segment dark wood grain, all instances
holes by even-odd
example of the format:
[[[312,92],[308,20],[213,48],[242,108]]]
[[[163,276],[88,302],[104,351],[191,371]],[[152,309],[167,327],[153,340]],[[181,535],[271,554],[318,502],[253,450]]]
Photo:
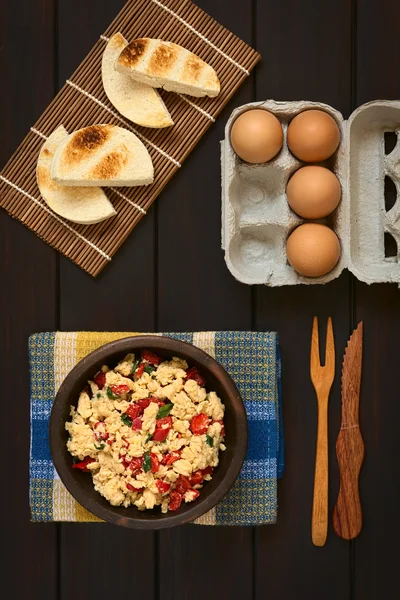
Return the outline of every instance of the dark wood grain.
[[[235,281],[226,268],[221,247],[220,155],[219,142],[223,137],[224,124],[233,108],[252,99],[253,78],[251,76],[187,160],[182,170],[170,183],[157,202],[158,246],[158,326],[160,330],[181,330],[198,331],[206,330],[251,329],[251,289]],[[212,596],[223,598],[251,598],[253,586],[253,528],[230,528],[190,525],[160,533],[159,567],[160,571],[160,600],[204,599],[204,588],[198,584],[199,569],[212,582]],[[198,0],[197,4],[247,42],[252,44],[252,0],[230,0],[228,11],[226,1]]]
[[[348,540],[353,539],[360,533],[362,526],[362,512],[359,493],[359,475],[364,457],[364,445],[359,425],[359,405],[362,364],[363,342],[363,323],[361,322],[352,334],[347,345],[345,352],[341,377],[342,399],[342,409],[341,426],[336,443],[336,452],[340,474],[340,487],[333,515],[333,525],[336,535]]]
[[[397,586],[398,563],[395,550],[400,536],[400,523],[398,517],[398,499],[400,495],[400,479],[396,476],[397,458],[400,454],[400,438],[398,434],[400,415],[397,387],[398,359],[398,342],[400,334],[400,293],[398,287],[392,284],[386,284],[369,286],[357,281],[355,292],[355,323],[362,319],[364,323],[364,364],[360,403],[360,423],[365,445],[365,459],[360,478],[360,490],[363,513],[363,529],[360,536],[355,540],[355,569],[354,600],[370,600],[392,596]],[[370,100],[381,98],[395,99],[400,97],[400,75],[395,67],[400,56],[400,47],[398,34],[399,4],[394,0],[358,0],[357,46],[357,70],[355,107]]]
[[[155,596],[155,586],[156,564],[154,560],[154,536],[104,523],[82,524],[75,523],[61,526],[60,551],[61,571],[60,600],[105,598],[130,596],[135,597],[140,596],[152,600]]]
[[[190,525],[186,525],[176,529],[160,534],[159,564],[160,574],[160,586],[159,591],[161,600],[179,600],[204,599],[204,590],[200,590],[202,577],[212,585],[213,591],[210,595],[214,599],[234,600],[238,599],[249,600],[253,597],[253,572],[254,566],[251,542],[252,528]]]
[[[352,428],[341,429],[338,436],[336,444],[336,451],[340,472],[340,487],[333,514],[333,525],[335,533],[340,537],[347,540],[353,539],[359,535],[362,528],[362,510],[359,491],[359,476],[364,456],[364,445],[359,426]]]
[[[390,597],[397,584],[397,560],[395,551],[400,534],[400,526],[398,516],[398,499],[400,495],[400,483],[396,473],[397,458],[400,454],[400,439],[398,433],[398,425],[400,418],[400,409],[397,390],[398,356],[397,348],[400,331],[399,290],[395,285],[374,285],[370,287],[359,282],[356,287],[356,318],[364,321],[364,366],[361,386],[360,409],[360,424],[365,446],[365,459],[360,478],[360,492],[363,515],[363,530],[355,542],[355,599],[360,600],[374,600],[380,597]]]
[[[107,269],[95,280],[66,259],[60,258],[60,330],[140,331],[155,331],[155,296],[154,211],[150,210],[148,214],[135,229],[134,233],[120,250],[113,261],[112,268]],[[125,594],[129,588],[134,593],[145,594],[150,599],[154,597],[156,585],[155,577],[155,535],[151,532],[132,532],[120,527],[105,526],[97,524],[63,524],[59,549],[61,570],[60,579],[61,599],[85,600],[89,597],[108,597]],[[124,4],[124,0],[102,1],[59,0],[58,20],[59,58],[59,86],[63,83]],[[78,552],[83,559],[78,569],[74,569]],[[90,587],[80,585],[84,578]],[[113,574],[111,578],[109,567],[111,563]]]
[[[332,316],[336,350],[336,372],[340,373],[341,355],[349,332],[349,276],[345,272],[338,280],[323,286],[315,285],[286,288],[257,288],[257,305],[256,322],[257,328],[278,330],[281,341],[283,377],[283,396],[286,460],[285,474],[279,489],[279,514],[277,526],[258,529],[257,551],[256,598],[262,598],[266,589],[274,599],[313,597],[319,589],[325,599],[349,598],[350,581],[349,548],[333,534],[330,518],[327,542],[323,549],[312,546],[311,534],[312,492],[316,441],[317,403],[310,379],[309,368],[312,316],[317,315],[321,323],[325,323],[328,316]],[[287,0],[283,2],[257,2],[257,49],[267,58],[256,71],[257,99],[272,98],[282,100],[316,100],[326,102],[348,116],[351,104],[351,4],[344,0],[333,3],[306,0],[302,3]],[[334,447],[340,420],[340,378],[336,377],[331,392],[328,409],[329,441],[329,515],[331,516],[338,485],[338,476]]]
[[[10,599],[40,598],[51,600],[55,597],[57,586],[57,525],[31,524],[28,503],[29,461],[29,380],[27,342],[29,334],[35,330],[53,330],[56,325],[56,254],[20,224],[10,219],[5,212],[0,211],[0,275],[2,283],[0,298],[0,376],[3,382],[3,403],[6,407],[6,417],[0,420],[0,450],[2,458],[2,491],[0,505],[2,539],[5,540],[0,570],[2,586]],[[0,126],[2,142],[0,146],[0,165],[3,166],[33,121],[47,105],[53,95],[53,9],[51,0],[17,0],[12,3],[0,3],[0,67],[2,75],[2,92],[0,96]],[[37,78],[43,80],[40,86],[36,84]],[[25,73],[23,78],[16,73]]]

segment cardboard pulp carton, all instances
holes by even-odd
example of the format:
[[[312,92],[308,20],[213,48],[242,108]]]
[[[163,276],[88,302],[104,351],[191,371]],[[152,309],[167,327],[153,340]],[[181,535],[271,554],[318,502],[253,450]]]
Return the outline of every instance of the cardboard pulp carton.
[[[346,267],[359,279],[370,284],[376,282],[397,282],[400,286],[400,203],[398,198],[390,211],[385,208],[385,178],[391,178],[399,195],[400,183],[400,146],[399,141],[389,154],[385,154],[385,133],[400,131],[400,101],[379,100],[367,103],[356,109],[346,121],[338,111],[328,105],[315,102],[282,102],[269,100],[243,105],[232,112],[225,129],[225,138],[221,143],[222,179],[222,243],[228,268],[238,281],[249,284],[265,284],[271,286],[302,284],[322,284],[337,278]],[[341,184],[342,194],[340,204],[331,216],[317,221],[329,225],[338,235],[341,245],[341,258],[334,269],[323,277],[311,278],[300,275],[289,264],[286,257],[286,240],[293,229],[306,221],[294,213],[287,204],[286,187],[290,176],[304,164],[291,154],[287,146],[287,126],[299,112],[309,109],[322,109],[334,118],[340,130],[341,141],[337,152],[328,160],[320,164],[328,167],[336,174]],[[270,111],[281,121],[284,133],[283,147],[279,154],[267,163],[256,165],[246,164],[238,158],[230,143],[230,131],[233,121],[243,112],[252,108],[262,108]],[[385,257],[385,234],[390,234],[397,242],[398,256]]]

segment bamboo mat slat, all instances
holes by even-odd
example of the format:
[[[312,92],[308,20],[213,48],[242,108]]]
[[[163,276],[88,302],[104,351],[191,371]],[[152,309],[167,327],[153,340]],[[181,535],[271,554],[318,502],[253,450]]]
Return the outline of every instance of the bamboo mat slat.
[[[0,174],[0,204],[9,214],[23,223],[49,244],[93,276],[97,276],[114,255],[167,183],[238,88],[244,81],[260,58],[259,54],[189,0],[129,0],[111,24],[28,133]],[[117,212],[116,216],[96,225],[87,226],[74,224],[54,214],[41,197],[36,181],[36,164],[41,145],[60,123],[70,132],[95,123],[108,123],[122,126],[137,134],[147,147],[154,164],[155,178],[151,186],[105,189]],[[107,40],[119,30],[129,41],[139,37],[154,37],[177,43],[196,53],[217,71],[221,84],[221,92],[217,98],[194,98],[162,91],[162,95],[175,123],[172,128],[164,129],[143,128],[132,123],[120,115],[107,99],[101,82],[101,61]]]

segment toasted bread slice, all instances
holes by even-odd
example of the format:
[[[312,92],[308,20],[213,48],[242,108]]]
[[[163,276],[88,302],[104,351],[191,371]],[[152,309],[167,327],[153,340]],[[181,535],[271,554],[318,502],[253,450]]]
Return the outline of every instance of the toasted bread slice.
[[[214,69],[197,56],[186,49],[176,44],[156,39],[142,38],[133,41],[124,48],[117,59],[114,68],[121,73],[130,75],[135,81],[155,87],[161,87],[166,90],[198,97],[208,96],[215,97],[220,93],[220,82]]]
[[[118,111],[129,120],[144,127],[159,128],[169,127],[174,123],[159,93],[152,87],[137,82],[127,75],[117,72],[114,67],[119,54],[129,44],[120,33],[116,33],[109,41],[104,52],[102,62],[102,79],[105,92],[109,100]]]
[[[86,225],[98,223],[117,214],[111,203],[101,188],[97,187],[70,187],[59,184],[51,179],[51,166],[54,155],[60,144],[68,138],[68,133],[63,126],[59,126],[51,135],[42,147],[38,159],[36,172],[38,187],[43,198],[50,208],[57,214],[73,222]]]
[[[53,159],[51,174],[54,180],[65,185],[76,186],[133,186],[148,185],[154,181],[154,171],[151,158],[146,148],[136,135],[126,129],[108,124],[101,124],[87,127],[73,133],[61,143]]]

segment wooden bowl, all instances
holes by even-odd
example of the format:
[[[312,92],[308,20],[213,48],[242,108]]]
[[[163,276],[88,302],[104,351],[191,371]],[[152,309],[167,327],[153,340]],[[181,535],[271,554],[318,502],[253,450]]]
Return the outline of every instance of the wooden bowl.
[[[183,524],[192,521],[205,513],[219,503],[233,485],[240,471],[246,454],[248,433],[247,428],[247,419],[244,405],[236,385],[221,365],[200,349],[188,343],[165,337],[153,336],[134,336],[109,343],[99,348],[80,361],[67,376],[58,391],[52,409],[50,420],[50,444],[53,461],[62,482],[75,499],[90,512],[105,521],[119,525],[140,529],[160,529]],[[198,499],[191,503],[185,503],[175,512],[162,513],[159,506],[152,510],[139,511],[135,506],[125,507],[114,507],[94,489],[91,475],[72,468],[72,457],[68,451],[66,445],[68,435],[64,423],[69,419],[70,405],[77,405],[80,392],[86,384],[105,363],[112,369],[128,352],[136,353],[145,348],[155,352],[164,359],[170,359],[174,356],[184,358],[190,366],[198,367],[205,379],[207,390],[217,392],[225,406],[226,451],[220,453],[220,461],[210,482],[205,482]]]

